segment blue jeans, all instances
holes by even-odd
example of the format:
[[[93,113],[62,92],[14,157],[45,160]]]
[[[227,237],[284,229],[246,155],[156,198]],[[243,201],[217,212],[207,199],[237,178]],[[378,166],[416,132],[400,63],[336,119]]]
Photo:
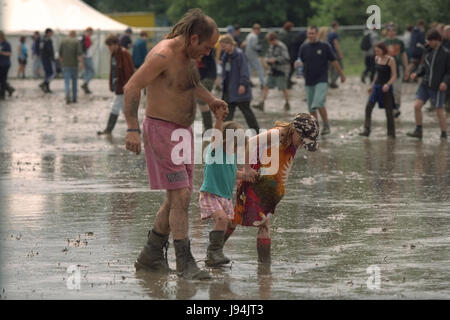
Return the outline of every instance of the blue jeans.
[[[93,63],[93,58],[91,57],[83,57],[84,65],[83,79],[86,84],[92,79],[95,74]]]
[[[74,101],[77,99],[77,88],[78,68],[76,67],[63,67],[64,82],[65,92],[65,98],[70,97],[70,80],[72,80],[72,97]]]

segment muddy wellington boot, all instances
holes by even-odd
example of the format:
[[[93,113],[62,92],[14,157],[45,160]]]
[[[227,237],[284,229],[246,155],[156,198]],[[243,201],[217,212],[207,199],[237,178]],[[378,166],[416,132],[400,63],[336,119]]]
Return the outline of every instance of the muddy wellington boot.
[[[417,138],[422,139],[423,133],[422,126],[417,126],[414,132],[408,132],[407,134],[408,136]]]
[[[98,131],[97,133],[98,135],[107,134],[111,134],[111,133],[115,126],[118,118],[118,115],[117,115],[110,113],[106,129],[102,131]]]
[[[168,273],[171,271],[168,264],[167,255],[167,251],[169,246],[168,237],[170,236],[156,233],[154,230],[150,230],[148,235],[148,239],[146,244],[142,250],[135,263],[136,271],[141,270],[151,271],[155,272]]]
[[[176,259],[176,269],[179,276],[186,279],[201,280],[210,279],[211,277],[208,272],[203,270],[199,269],[193,256],[192,255],[190,247],[190,242],[189,238],[178,240],[174,240],[174,244]]]
[[[231,260],[225,256],[223,252],[224,240],[224,236],[225,232],[219,230],[217,231],[211,231],[209,234],[209,244],[207,250],[207,255],[205,264],[209,267],[217,267],[224,264],[228,264]]]
[[[269,238],[257,238],[257,245],[258,261],[262,263],[270,263],[271,261],[271,239]]]

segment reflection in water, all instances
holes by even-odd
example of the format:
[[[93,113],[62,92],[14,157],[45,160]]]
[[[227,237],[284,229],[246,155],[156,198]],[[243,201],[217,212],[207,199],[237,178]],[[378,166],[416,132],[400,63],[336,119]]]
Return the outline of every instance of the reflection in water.
[[[269,263],[258,263],[257,277],[258,281],[259,289],[259,295],[260,299],[265,299],[263,300],[271,299],[272,287],[272,281],[271,264]]]

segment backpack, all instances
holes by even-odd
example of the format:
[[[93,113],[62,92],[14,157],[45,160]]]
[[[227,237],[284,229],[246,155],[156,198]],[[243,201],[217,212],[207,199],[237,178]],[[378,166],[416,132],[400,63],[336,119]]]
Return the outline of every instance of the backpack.
[[[370,49],[371,47],[371,40],[370,33],[368,33],[362,38],[360,46],[361,50],[366,51]]]

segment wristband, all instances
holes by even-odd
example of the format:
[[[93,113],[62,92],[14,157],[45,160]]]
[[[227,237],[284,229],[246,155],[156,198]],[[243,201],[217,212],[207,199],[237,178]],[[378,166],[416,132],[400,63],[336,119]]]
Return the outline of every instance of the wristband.
[[[127,132],[140,132],[140,130],[138,129],[127,129]]]

